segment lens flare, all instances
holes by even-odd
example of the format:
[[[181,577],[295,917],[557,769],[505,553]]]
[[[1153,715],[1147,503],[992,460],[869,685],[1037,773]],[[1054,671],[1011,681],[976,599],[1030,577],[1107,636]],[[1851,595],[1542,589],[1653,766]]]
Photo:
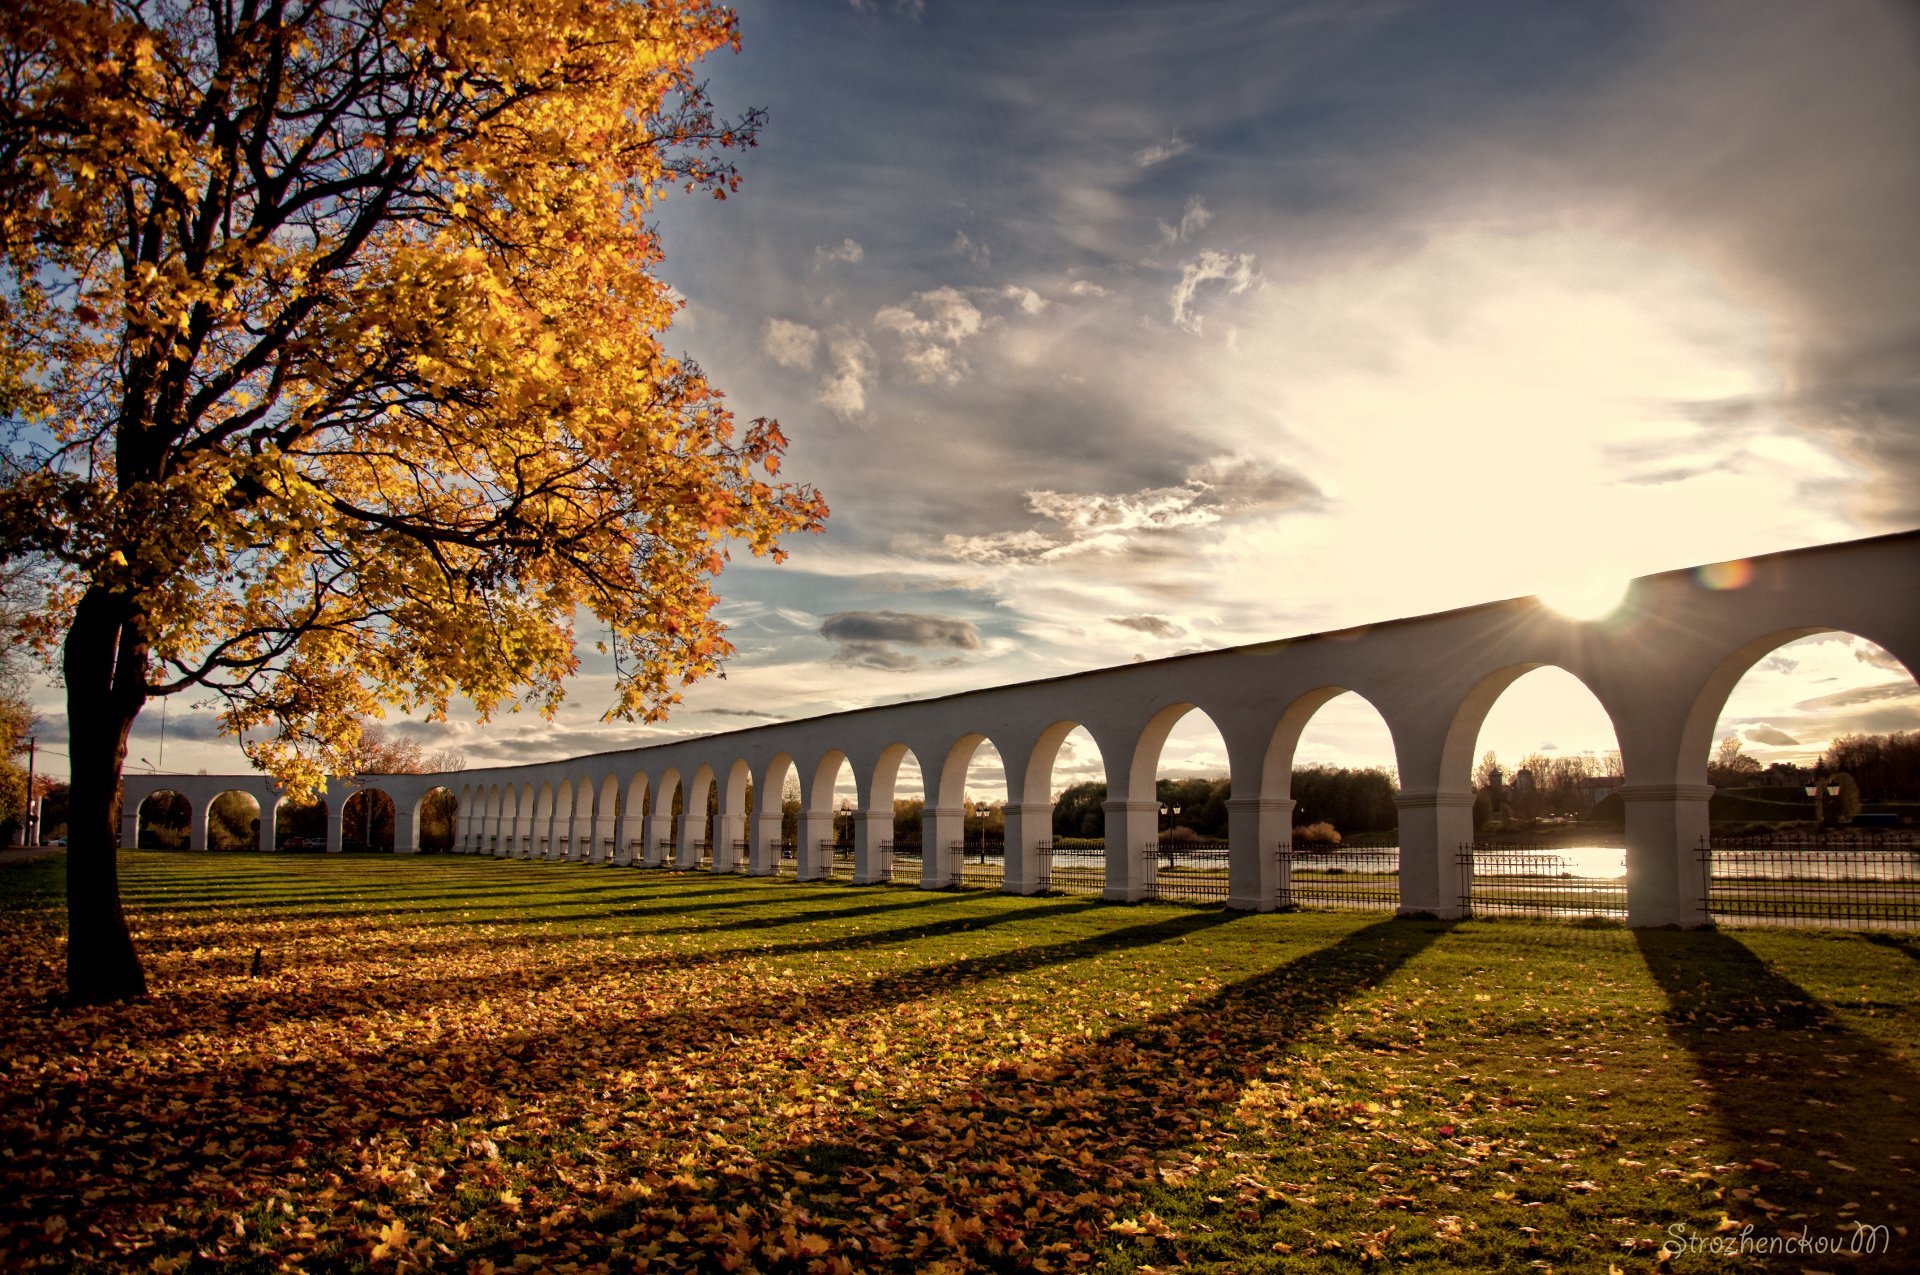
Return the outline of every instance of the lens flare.
[[[1751,564],[1743,559],[1706,565],[1695,568],[1694,573],[1697,582],[1706,589],[1716,591],[1738,589],[1749,583],[1753,574]]]

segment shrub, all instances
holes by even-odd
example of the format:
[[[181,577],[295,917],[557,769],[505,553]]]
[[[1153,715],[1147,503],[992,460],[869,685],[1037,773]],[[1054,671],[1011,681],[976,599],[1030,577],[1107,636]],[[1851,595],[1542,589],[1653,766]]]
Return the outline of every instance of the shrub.
[[[1323,821],[1294,828],[1293,833],[1295,841],[1316,844],[1339,845],[1342,837],[1333,824]]]

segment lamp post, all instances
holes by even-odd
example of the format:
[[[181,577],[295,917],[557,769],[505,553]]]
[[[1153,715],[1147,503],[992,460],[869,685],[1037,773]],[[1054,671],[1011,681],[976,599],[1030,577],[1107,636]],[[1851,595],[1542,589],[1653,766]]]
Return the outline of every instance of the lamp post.
[[[1814,784],[1805,787],[1805,792],[1815,800],[1816,825],[1824,826],[1824,798],[1838,796],[1839,788],[1837,784],[1829,785],[1826,781],[1826,774],[1823,762],[1817,762],[1814,771]]]

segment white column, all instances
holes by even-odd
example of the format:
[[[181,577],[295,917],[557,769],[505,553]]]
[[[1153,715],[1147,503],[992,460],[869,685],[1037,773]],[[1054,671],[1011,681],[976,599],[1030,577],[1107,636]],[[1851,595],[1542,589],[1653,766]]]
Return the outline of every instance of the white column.
[[[660,843],[669,839],[672,832],[672,818],[670,813],[657,812],[645,818],[646,830],[642,862],[646,867],[660,867],[665,865],[667,854]]]
[[[1399,811],[1399,915],[1457,919],[1465,913],[1463,901],[1471,892],[1471,868],[1460,863],[1460,851],[1473,842],[1472,792],[1402,791],[1395,800]]]
[[[799,843],[796,849],[796,879],[803,881],[826,879],[830,874],[831,849],[821,850],[821,842],[831,842],[833,835],[833,816],[830,809],[817,812],[805,809],[801,812],[798,831]]]
[[[728,873],[734,870],[741,854],[734,843],[743,839],[746,816],[741,814],[731,814],[723,812],[714,818],[714,840],[712,860],[712,870],[717,873]]]
[[[339,853],[343,851],[344,829],[344,796],[329,795],[327,805],[326,847],[327,853]]]
[[[1712,785],[1626,785],[1619,790],[1625,806],[1625,833],[1627,868],[1628,924],[1633,927],[1665,927],[1697,928],[1710,924],[1707,906],[1708,877],[1699,859],[1699,848],[1710,832],[1709,801],[1715,790]]]
[[[614,862],[617,866],[632,866],[638,859],[644,859],[645,818],[637,812],[628,812],[621,815],[616,822]],[[636,855],[633,843],[637,840],[642,842],[641,854]]]
[[[922,866],[921,889],[945,889],[958,880],[963,851],[953,847],[964,840],[964,806],[922,808]]]
[[[1290,843],[1292,813],[1296,803],[1291,798],[1229,797],[1227,804],[1229,816],[1229,908],[1247,911],[1268,911],[1291,906],[1290,875],[1280,853]]]
[[[123,800],[122,811],[120,822],[118,848],[123,849],[132,849],[136,847],[138,828],[138,802],[128,802]]]
[[[395,814],[394,852],[398,854],[419,854],[418,822],[414,809],[402,809],[400,801],[394,800]]]
[[[1052,804],[1048,802],[1010,804],[1004,807],[1006,826],[1006,854],[1004,892],[1027,896],[1038,893],[1047,885],[1041,879],[1041,853],[1038,847],[1051,841]]]
[[[262,819],[259,837],[259,848],[264,852],[277,852],[277,830],[278,810],[284,799],[281,795],[269,795],[261,804]]]
[[[1158,838],[1159,804],[1152,800],[1110,800],[1104,803],[1105,823],[1105,887],[1102,898],[1115,902],[1136,902],[1148,897],[1149,855]]]
[[[753,816],[753,840],[749,862],[750,874],[756,876],[771,876],[777,873],[783,816],[778,807]]]
[[[888,853],[883,849],[883,843],[891,841],[893,834],[893,817],[891,811],[863,810],[854,815],[855,833],[855,868],[853,882],[857,885],[883,884],[890,880],[891,872]]]

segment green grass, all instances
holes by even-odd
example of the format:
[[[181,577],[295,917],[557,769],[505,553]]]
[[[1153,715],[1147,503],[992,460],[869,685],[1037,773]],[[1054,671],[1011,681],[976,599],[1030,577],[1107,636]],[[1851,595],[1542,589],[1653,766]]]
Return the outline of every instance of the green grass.
[[[156,993],[141,1004],[78,1012],[59,1005],[59,858],[0,870],[0,1269],[483,1269],[1038,1270],[1739,1269],[1745,1261],[1698,1250],[1658,1262],[1672,1227],[1701,1241],[1844,1236],[1857,1224],[1886,1225],[1889,1253],[1768,1260],[1768,1269],[1909,1270],[1919,1267],[1920,944],[1911,939],[1770,929],[1687,934],[1504,921],[1402,922],[1356,912],[1248,916],[1217,909],[826,884],[477,859],[127,853],[124,893]]]

